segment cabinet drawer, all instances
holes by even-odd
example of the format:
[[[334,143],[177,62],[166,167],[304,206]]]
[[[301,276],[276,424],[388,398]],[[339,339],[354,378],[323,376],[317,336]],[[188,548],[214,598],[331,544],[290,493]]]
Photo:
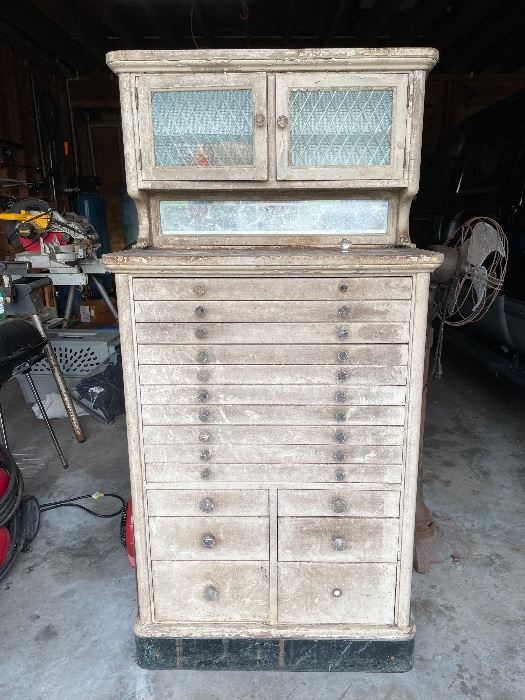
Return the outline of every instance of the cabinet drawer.
[[[370,491],[351,489],[343,489],[317,490],[313,489],[303,490],[278,490],[278,515],[283,516],[293,517],[308,516],[322,516],[390,518],[399,518],[399,511],[400,495],[398,491]]]
[[[408,363],[408,346],[403,344],[373,345],[348,344],[343,346],[321,345],[251,345],[247,344],[213,345],[192,344],[180,345],[151,345],[138,345],[138,358],[141,365],[160,365],[164,364],[183,365],[316,365],[340,365],[344,364],[378,366],[402,366]]]
[[[212,301],[206,299],[198,302],[176,301],[135,301],[135,321],[140,322],[211,322],[215,323],[236,322],[267,322],[278,321],[282,323],[341,322],[349,321],[396,322],[409,320],[411,308],[409,301],[350,301],[343,303],[338,301]]]
[[[357,322],[339,323],[177,323],[156,323],[147,322],[136,324],[136,342],[149,344],[162,343],[194,344],[198,341],[215,344],[245,343],[276,344],[301,344],[324,343],[328,344],[355,343],[407,343],[409,336],[409,326],[408,322],[390,323]]]
[[[202,516],[207,514],[215,516],[267,516],[269,511],[268,492],[264,490],[180,490],[150,490],[147,495],[149,516]]]
[[[161,463],[146,463],[146,478],[149,483],[208,482],[270,482],[274,483],[293,482],[316,483],[397,483],[401,481],[402,465],[372,465],[354,464],[350,465],[328,464],[214,464],[186,464],[165,462]]]
[[[278,563],[278,621],[284,623],[296,623],[368,624],[372,625],[393,624],[396,586],[396,564],[353,564]]]
[[[249,518],[241,517],[157,517],[149,517],[150,553],[152,560],[267,560],[269,555],[268,546],[268,518],[258,517]]]
[[[405,417],[405,406],[297,406],[262,405],[212,406],[205,406],[201,404],[187,405],[162,405],[151,392],[148,398],[152,403],[147,405],[142,395],[143,404],[141,408],[143,425],[183,425],[187,424],[208,425],[321,425],[341,426],[350,425],[404,425]]]
[[[321,367],[317,365],[259,366],[234,365],[216,366],[204,368],[200,365],[146,365],[139,368],[139,380],[142,385],[156,384],[189,385],[245,385],[339,385],[343,386],[368,385],[406,385],[407,366],[331,366]]]
[[[171,278],[134,279],[134,300],[193,300],[197,301],[206,300],[338,300],[352,299],[357,300],[371,299],[376,300],[410,299],[412,291],[412,281],[410,277],[371,277],[353,278],[336,277],[332,278],[255,278],[251,279],[241,278],[234,279],[204,278],[183,279]]]
[[[352,562],[397,562],[399,528],[399,520],[383,518],[345,518],[327,517],[321,518],[301,517],[279,517],[278,549],[280,561],[329,561]]]
[[[146,444],[144,448],[146,462],[160,462],[187,463],[200,462],[204,464],[229,463],[311,463],[352,464],[356,463],[389,464],[401,463],[403,458],[403,450],[401,446],[366,446],[354,445],[345,447],[289,445],[211,445],[206,447],[201,444],[186,444],[184,449],[178,450],[169,445],[162,444],[150,445]]]
[[[193,621],[198,622],[259,622],[267,621],[269,616],[269,567],[267,563],[253,562],[178,562],[154,561],[152,565],[153,573],[153,589],[155,618],[157,622]]]
[[[151,426],[145,425],[143,429],[144,444],[190,444],[217,445],[222,444],[245,445],[326,445],[403,445],[404,429],[400,426],[350,426],[346,427],[290,426],[210,426]]]
[[[257,385],[253,386],[243,385],[217,385],[211,386],[193,385],[173,386],[159,385],[146,385],[141,388],[141,399],[143,404],[199,404],[203,406],[229,404],[263,404],[320,406],[371,405],[387,406],[404,405],[406,388],[402,386],[341,387],[335,386],[307,386],[291,385],[275,386]]]

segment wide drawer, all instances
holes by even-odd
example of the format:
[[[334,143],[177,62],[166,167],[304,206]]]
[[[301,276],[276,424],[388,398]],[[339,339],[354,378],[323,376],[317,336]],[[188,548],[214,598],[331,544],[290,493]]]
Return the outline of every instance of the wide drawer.
[[[280,561],[329,561],[352,562],[397,562],[399,527],[399,519],[373,518],[301,517],[279,517],[278,522],[278,555]]]
[[[138,360],[141,365],[151,364],[155,365],[170,364],[190,365],[194,364],[207,365],[337,365],[345,364],[377,366],[402,366],[408,363],[408,346],[404,344],[355,344],[335,346],[331,345],[258,345],[240,344],[218,345],[187,344],[183,345],[160,345],[148,344],[138,346]]]
[[[398,491],[359,490],[357,489],[341,488],[339,489],[302,489],[292,490],[282,489],[278,491],[278,512],[279,516],[295,517],[310,516],[367,517],[399,518],[400,495]]]
[[[134,300],[226,300],[294,300],[385,299],[410,299],[412,291],[412,281],[410,277],[315,278],[239,278],[235,279],[207,278],[180,279],[172,278],[134,279]]]
[[[217,516],[267,516],[269,511],[268,491],[262,490],[196,490],[178,489],[176,490],[151,490],[147,492],[148,510],[149,516],[202,516],[206,514]]]
[[[259,482],[282,483],[286,482],[319,483],[400,483],[402,474],[402,465],[353,464],[349,465],[329,464],[270,464],[266,463],[248,464],[186,464],[165,462],[161,463],[146,463],[146,478],[149,483],[210,482]]]
[[[293,405],[288,406],[270,405],[205,406],[201,404],[187,405],[158,405],[160,401],[155,401],[155,395],[149,395],[151,405],[144,405],[144,395],[141,409],[143,425],[182,425],[186,424],[217,425],[336,425],[405,425],[405,406],[346,406],[315,406]]]
[[[144,385],[154,384],[194,385],[199,383],[203,385],[312,385],[333,385],[340,384],[344,386],[367,385],[405,385],[407,378],[407,366],[362,366],[344,365],[340,367],[311,365],[266,366],[268,365],[224,365],[203,368],[199,365],[144,365],[139,368],[140,383]]]
[[[269,556],[269,520],[264,517],[157,517],[149,517],[150,556],[152,560],[267,560]]]
[[[270,463],[293,463],[376,464],[397,464],[403,461],[403,446],[387,446],[351,445],[343,447],[335,446],[275,445],[218,445],[186,444],[183,449],[178,450],[167,444],[146,444],[144,448],[145,461],[151,462],[193,463],[197,462],[213,464],[218,463],[255,463],[259,462]]]
[[[266,344],[301,344],[324,343],[328,344],[355,343],[407,343],[409,336],[409,322],[389,323],[358,322],[338,323],[159,323],[145,322],[136,324],[136,337],[138,343],[152,344],[163,343],[194,344],[198,341],[215,344],[251,344],[255,343]]]
[[[390,625],[394,623],[396,580],[396,565],[376,563],[355,564],[278,563],[278,620],[282,623],[306,624],[311,623]]]
[[[406,390],[404,386],[369,386],[355,387],[286,385],[278,386],[256,385],[216,385],[212,386],[192,385],[175,386],[158,384],[142,386],[141,391],[141,400],[143,404],[201,404],[205,405],[240,404],[263,404],[321,406],[334,405],[392,405],[404,405]]]
[[[205,445],[230,444],[237,445],[276,445],[280,444],[309,445],[338,445],[403,445],[404,429],[400,426],[350,426],[346,427],[310,426],[225,426],[153,426],[145,425],[143,429],[144,444],[176,444],[201,443]]]
[[[157,622],[266,622],[269,616],[269,563],[251,562],[181,562],[154,561],[152,565],[153,573],[153,590],[155,617]]]
[[[404,301],[272,301],[211,301],[205,300],[197,303],[181,301],[135,301],[135,321],[140,322],[221,322],[267,322],[278,321],[282,323],[296,323],[356,321],[390,322],[409,321],[411,311],[410,302]]]

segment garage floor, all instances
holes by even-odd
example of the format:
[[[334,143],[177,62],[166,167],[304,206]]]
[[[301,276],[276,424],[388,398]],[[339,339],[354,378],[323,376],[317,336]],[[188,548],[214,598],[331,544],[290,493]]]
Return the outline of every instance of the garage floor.
[[[132,628],[135,606],[134,580],[124,552],[119,546],[119,520],[97,520],[75,509],[62,509],[44,514],[42,529],[31,553],[23,554],[9,576],[0,583],[0,697],[11,700],[56,699],[122,700],[292,698],[308,699],[443,700],[450,698],[519,699],[525,697],[524,631],[525,627],[524,488],[525,478],[524,441],[525,400],[461,364],[448,364],[444,380],[430,387],[426,457],[427,498],[449,538],[462,541],[467,547],[464,558],[436,565],[429,576],[415,575],[413,611],[417,625],[415,670],[403,675],[255,673],[239,672],[146,672],[135,666]],[[103,427],[91,419],[82,419],[89,436],[84,446],[73,441],[66,420],[53,421],[72,468],[62,471],[44,427],[23,403],[17,383],[12,381],[1,392],[11,446],[25,477],[27,491],[44,502],[99,490],[128,494],[126,438],[123,419],[113,427]]]

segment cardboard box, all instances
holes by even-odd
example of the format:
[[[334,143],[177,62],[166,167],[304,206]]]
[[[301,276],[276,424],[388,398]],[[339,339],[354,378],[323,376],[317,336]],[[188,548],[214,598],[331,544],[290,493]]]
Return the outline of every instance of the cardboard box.
[[[85,323],[94,326],[104,326],[116,323],[114,318],[103,299],[88,299],[83,301],[79,308],[80,319],[81,323]],[[114,300],[111,301],[116,305]]]

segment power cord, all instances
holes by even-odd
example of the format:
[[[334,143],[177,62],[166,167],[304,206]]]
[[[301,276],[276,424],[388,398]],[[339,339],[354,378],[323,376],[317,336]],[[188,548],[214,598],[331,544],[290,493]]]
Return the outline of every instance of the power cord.
[[[79,496],[48,503],[40,504],[40,512],[44,512],[63,507],[76,507],[98,518],[111,518],[116,517],[122,514],[126,507],[126,500],[119,495],[110,493],[95,492],[97,493]],[[122,504],[118,511],[107,513],[100,513],[75,502],[77,501],[87,499],[99,500],[102,498],[113,498],[118,500]]]

